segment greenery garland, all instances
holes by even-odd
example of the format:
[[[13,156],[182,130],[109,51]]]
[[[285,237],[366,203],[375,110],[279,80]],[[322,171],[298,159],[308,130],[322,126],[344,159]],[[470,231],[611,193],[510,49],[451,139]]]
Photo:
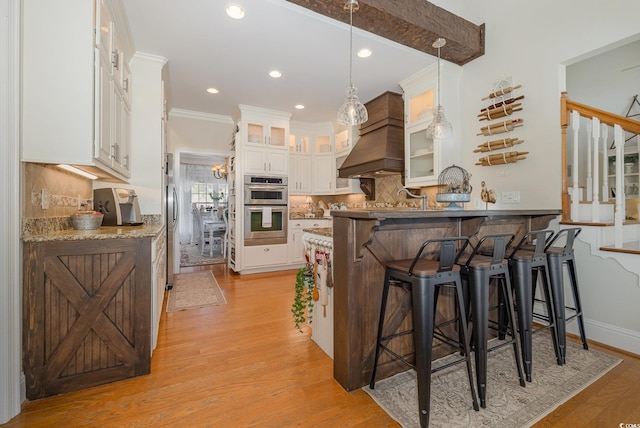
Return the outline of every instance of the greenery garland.
[[[295,327],[301,332],[303,331],[301,327],[307,319],[306,317],[308,312],[309,325],[312,321],[313,299],[313,268],[307,266],[300,269],[296,275],[295,290],[295,295],[291,310],[294,320]]]

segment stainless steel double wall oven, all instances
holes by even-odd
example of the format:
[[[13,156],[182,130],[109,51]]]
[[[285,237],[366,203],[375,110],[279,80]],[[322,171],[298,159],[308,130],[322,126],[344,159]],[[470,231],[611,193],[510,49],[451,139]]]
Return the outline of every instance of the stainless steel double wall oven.
[[[288,190],[287,177],[277,176],[266,176],[246,175],[244,182],[244,234],[245,246],[276,244],[287,243],[288,199]]]

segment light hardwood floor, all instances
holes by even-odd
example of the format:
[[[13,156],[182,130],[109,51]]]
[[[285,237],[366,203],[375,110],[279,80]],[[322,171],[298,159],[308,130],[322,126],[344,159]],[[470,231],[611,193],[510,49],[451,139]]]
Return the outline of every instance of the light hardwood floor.
[[[153,355],[150,375],[26,403],[20,415],[2,427],[153,427],[176,426],[203,427],[398,427],[362,390],[346,393],[332,377],[332,360],[310,340],[308,332],[303,334],[294,329],[290,310],[296,271],[241,276],[231,273],[222,265],[181,269],[183,273],[206,269],[213,271],[227,299],[227,305],[163,314],[158,345]],[[625,360],[609,373],[538,423],[535,427],[618,427],[621,423],[640,424],[640,359],[614,352],[592,344],[592,347],[621,356]]]

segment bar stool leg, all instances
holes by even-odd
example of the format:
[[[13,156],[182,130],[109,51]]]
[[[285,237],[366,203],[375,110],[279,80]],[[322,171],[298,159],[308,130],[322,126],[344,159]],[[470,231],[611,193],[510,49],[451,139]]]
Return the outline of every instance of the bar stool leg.
[[[583,320],[582,309],[581,302],[579,294],[577,274],[576,273],[575,264],[573,258],[566,261],[569,273],[571,280],[571,286],[576,310],[576,314],[581,340],[583,345],[583,349],[588,350],[588,346],[586,338],[584,325]]]
[[[507,304],[507,310],[511,327],[511,334],[513,341],[513,346],[514,356],[519,376],[520,386],[524,387],[525,383],[519,349],[518,341],[516,337],[517,333],[517,324],[514,312],[513,300],[510,292],[512,289],[508,273],[505,273],[504,277],[498,280],[503,288],[503,291],[506,296]]]
[[[479,270],[473,270],[472,274],[473,278],[470,282],[470,288],[473,319],[473,340],[475,355],[475,363],[478,394],[481,408],[486,408],[487,376],[487,342],[488,320],[489,284],[489,277]]]
[[[564,365],[566,360],[566,333],[565,306],[563,282],[563,263],[561,257],[549,255],[548,258],[549,274],[554,311],[556,328],[558,341],[558,346],[560,353],[558,360],[558,365]]]
[[[424,314],[434,310],[434,291],[433,286],[424,281],[415,281],[412,285],[415,358],[415,363],[417,375],[418,395],[420,423],[423,428],[428,427],[429,421],[430,398],[431,382],[431,364],[432,352],[433,330],[433,316],[422,316]]]
[[[370,386],[371,389],[374,389],[377,370],[378,362],[380,354],[380,347],[381,339],[383,336],[383,328],[386,309],[386,305],[388,297],[390,277],[390,272],[387,270],[385,270],[385,277],[383,285],[383,290],[382,294],[380,315],[379,320],[377,337],[373,369],[371,377]]]
[[[513,260],[511,264],[514,277],[515,294],[516,298],[518,327],[522,352],[522,360],[527,381],[532,382],[532,340],[533,308],[532,304],[533,300],[533,278],[532,271],[528,263],[517,260]]]
[[[460,321],[458,325],[462,335],[460,341],[463,345],[463,350],[466,361],[466,364],[469,381],[469,385],[471,390],[474,410],[478,411],[479,407],[475,390],[471,362],[471,357],[469,345],[469,335],[467,321],[468,320],[465,307],[465,297],[464,297],[462,284],[460,279],[456,279],[455,284],[457,303],[458,313]]]
[[[558,334],[556,326],[556,319],[555,310],[553,304],[552,290],[548,278],[548,273],[545,267],[541,265],[540,269],[542,276],[542,287],[547,313],[548,321],[551,326],[550,328],[550,332],[555,353],[558,364],[561,356],[558,339]],[[535,297],[536,281],[536,275],[533,276],[533,294]]]

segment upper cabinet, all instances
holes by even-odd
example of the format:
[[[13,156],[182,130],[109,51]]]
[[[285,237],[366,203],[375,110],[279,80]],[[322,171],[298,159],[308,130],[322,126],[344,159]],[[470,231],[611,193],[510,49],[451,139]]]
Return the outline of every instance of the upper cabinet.
[[[291,114],[250,106],[240,105],[234,119],[238,126],[239,131],[236,137],[236,149],[243,153],[242,159],[237,159],[240,177],[247,173],[256,174],[287,175],[289,171],[290,119]]]
[[[335,186],[333,163],[334,132],[332,123],[328,122],[318,123],[309,123],[292,121],[289,139],[290,169],[289,190],[290,194],[333,194]]]
[[[445,62],[441,62],[441,103],[444,107],[447,120],[452,123],[454,130],[452,137],[441,140],[427,137],[426,129],[433,119],[433,113],[438,101],[437,63],[413,75],[400,83],[404,93],[405,125],[405,186],[425,186],[437,184],[438,176],[443,169],[459,161],[459,143],[457,142],[459,130],[455,127],[459,126],[459,82],[461,74],[461,67]]]
[[[22,161],[32,162],[72,164],[95,174],[105,181],[127,181],[130,174],[130,76],[124,59],[130,57],[128,30],[121,0],[58,0],[54,2],[43,0],[32,0],[23,4]]]

